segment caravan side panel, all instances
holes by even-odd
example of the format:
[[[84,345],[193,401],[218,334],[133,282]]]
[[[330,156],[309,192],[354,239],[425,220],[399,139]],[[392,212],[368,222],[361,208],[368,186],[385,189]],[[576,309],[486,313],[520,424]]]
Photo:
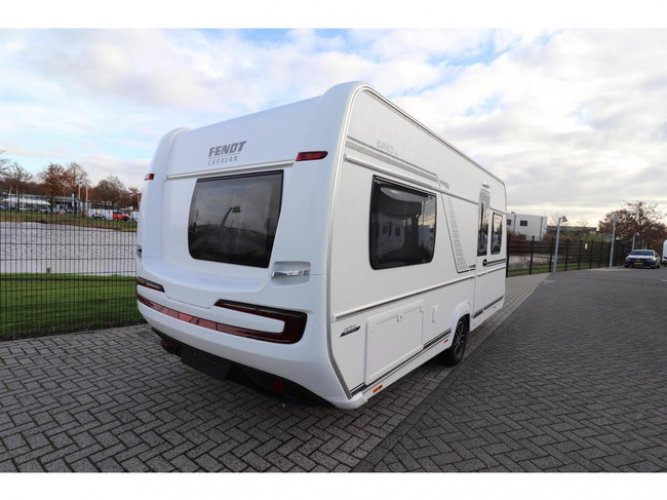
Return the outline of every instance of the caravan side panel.
[[[412,369],[451,345],[452,333],[459,318],[472,316],[474,298],[478,205],[477,193],[483,184],[492,185],[491,190],[503,190],[497,197],[504,202],[504,185],[404,114],[370,91],[362,91],[357,96],[353,105],[335,193],[329,277],[332,355],[342,374],[346,388],[352,396],[379,387],[401,370]],[[388,264],[384,269],[373,265],[373,237],[387,254],[407,248],[408,222],[401,220],[421,196],[435,202],[433,215],[425,215],[422,208],[412,212],[420,227],[412,236],[417,242],[408,253],[434,240],[433,252],[428,258],[403,265]],[[385,216],[374,214],[373,194],[378,183],[386,185],[394,205]]]

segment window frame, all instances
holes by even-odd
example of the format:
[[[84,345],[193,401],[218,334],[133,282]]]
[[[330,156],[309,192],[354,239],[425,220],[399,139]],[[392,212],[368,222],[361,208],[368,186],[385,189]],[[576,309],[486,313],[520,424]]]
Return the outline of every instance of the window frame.
[[[503,240],[503,220],[506,217],[502,214],[494,211],[491,218],[491,255],[497,255],[502,252]],[[500,243],[497,251],[494,251],[494,235],[498,232],[500,239]],[[496,231],[496,221],[499,221],[499,229],[500,230]]]
[[[373,270],[381,270],[402,268],[431,263],[435,255],[437,232],[437,215],[438,197],[435,193],[382,177],[374,175],[371,185],[370,195],[368,256],[370,265]],[[390,228],[384,233],[384,226],[380,226],[377,219],[380,214],[379,207],[379,198],[382,187],[389,187],[410,195],[423,197],[422,207],[426,207],[429,201],[433,204],[432,214],[433,218],[432,225],[423,225],[430,228],[432,235],[432,244],[429,248],[425,246],[419,246],[412,250],[426,250],[426,259],[414,259],[410,260],[406,259],[403,263],[396,264],[396,262],[388,264],[377,257],[377,241],[380,234],[390,235],[405,232],[405,225]],[[428,214],[422,212],[418,219],[430,218],[430,210]],[[373,235],[377,225],[377,234]],[[421,226],[417,225],[417,232]]]
[[[276,235],[281,215],[284,190],[284,170],[274,170],[266,172],[258,172],[198,178],[193,189],[190,202],[190,209],[187,228],[188,234],[188,253],[194,260],[247,267],[269,269],[272,258]],[[274,218],[275,222],[271,224],[274,231],[265,233],[263,237],[272,239],[269,245],[265,244],[264,255],[254,260],[244,256],[238,250],[224,254],[219,249],[217,253],[211,249],[203,255],[196,256],[193,252],[193,231],[197,230],[196,218],[193,222],[193,211],[196,203],[198,186],[208,183],[244,179],[261,178],[264,177],[277,177],[277,188],[272,186],[279,198],[274,203],[277,208]],[[273,216],[269,206],[269,215]],[[230,213],[235,213],[231,206]]]

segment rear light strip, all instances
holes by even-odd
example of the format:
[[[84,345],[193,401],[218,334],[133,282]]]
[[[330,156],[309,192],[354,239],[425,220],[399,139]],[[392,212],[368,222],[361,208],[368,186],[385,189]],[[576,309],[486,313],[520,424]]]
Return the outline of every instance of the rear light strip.
[[[185,322],[216,331],[238,336],[277,343],[286,344],[296,343],[303,335],[308,315],[304,313],[257,307],[241,304],[222,301],[218,301],[215,305],[219,307],[283,321],[284,325],[282,332],[275,333],[235,326],[198,317],[164,306],[137,294],[137,300],[146,306],[168,316]]]
[[[158,283],[140,277],[136,277],[136,284],[139,286],[143,286],[147,288],[161,292],[165,292],[163,286]],[[141,247],[137,249],[139,255],[141,255]]]

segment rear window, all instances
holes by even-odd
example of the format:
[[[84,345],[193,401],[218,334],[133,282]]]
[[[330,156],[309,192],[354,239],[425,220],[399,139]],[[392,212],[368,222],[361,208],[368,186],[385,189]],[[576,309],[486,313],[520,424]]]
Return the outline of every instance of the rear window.
[[[188,240],[190,255],[195,259],[264,268],[269,266],[281,204],[282,186],[282,172],[266,173],[197,180],[189,213]]]

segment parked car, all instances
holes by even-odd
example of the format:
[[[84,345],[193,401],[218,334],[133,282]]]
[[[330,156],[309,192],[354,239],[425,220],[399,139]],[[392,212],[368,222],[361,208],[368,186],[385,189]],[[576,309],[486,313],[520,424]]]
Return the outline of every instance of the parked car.
[[[631,267],[646,267],[656,269],[660,267],[660,259],[657,253],[653,250],[645,249],[633,250],[625,259],[624,265],[626,268]]]
[[[130,217],[128,213],[124,212],[114,212],[112,216],[113,220],[124,221],[128,221]]]

